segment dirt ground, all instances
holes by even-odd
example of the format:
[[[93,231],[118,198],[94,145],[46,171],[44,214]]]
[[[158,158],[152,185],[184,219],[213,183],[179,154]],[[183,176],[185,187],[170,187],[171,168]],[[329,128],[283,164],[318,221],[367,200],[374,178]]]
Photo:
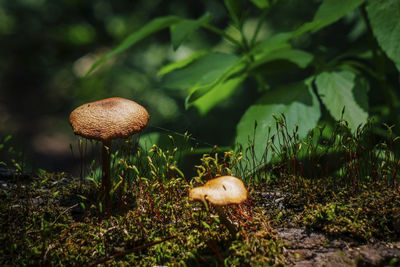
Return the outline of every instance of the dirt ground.
[[[337,239],[331,239],[321,233],[308,232],[304,229],[298,228],[284,228],[276,230],[279,237],[284,240],[287,245],[285,248],[285,254],[288,264],[292,266],[302,266],[302,267],[317,266],[400,266],[400,242],[390,243],[385,243],[381,242],[361,245],[351,240]]]

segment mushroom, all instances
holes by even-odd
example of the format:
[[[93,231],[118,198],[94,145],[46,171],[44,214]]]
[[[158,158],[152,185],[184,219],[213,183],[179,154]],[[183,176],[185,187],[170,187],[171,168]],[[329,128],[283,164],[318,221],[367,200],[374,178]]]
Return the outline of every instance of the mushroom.
[[[202,186],[193,188],[189,192],[189,196],[190,200],[207,201],[212,205],[213,205],[219,217],[221,222],[227,227],[232,237],[235,236],[237,231],[235,226],[230,222],[225,213],[223,207],[224,206],[232,204],[241,204],[246,200],[248,195],[247,190],[243,182],[239,179],[235,177],[231,176],[223,176],[208,181]]]
[[[114,97],[92,102],[82,105],[73,110],[70,115],[69,120],[75,134],[79,135],[85,138],[97,140],[102,142],[102,186],[105,195],[104,197],[103,208],[106,208],[106,213],[109,213],[111,209],[110,194],[111,187],[110,172],[110,150],[113,139],[126,138],[142,130],[147,124],[149,117],[147,110],[143,107],[135,102],[121,97]]]

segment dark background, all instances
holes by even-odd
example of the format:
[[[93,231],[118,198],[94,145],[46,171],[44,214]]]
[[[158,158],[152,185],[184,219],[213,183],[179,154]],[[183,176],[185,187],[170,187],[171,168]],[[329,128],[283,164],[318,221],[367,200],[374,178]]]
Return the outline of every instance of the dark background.
[[[172,49],[168,30],[163,31],[140,42],[123,54],[109,60],[90,76],[84,76],[94,61],[117,45],[127,36],[157,16],[176,15],[188,18],[197,18],[210,11],[214,26],[227,29],[229,25],[228,15],[222,1],[178,1],[78,0],[16,0],[0,2],[0,139],[10,134],[14,137],[6,146],[13,146],[16,151],[21,151],[30,168],[43,168],[50,171],[64,171],[77,173],[77,153],[73,156],[70,149],[70,144],[76,152],[77,141],[68,122],[69,113],[76,107],[87,102],[114,96],[127,97],[145,106],[151,115],[150,123],[142,135],[157,131],[166,135],[172,132],[183,133],[189,131],[197,141],[197,147],[231,146],[235,135],[236,125],[244,111],[258,96],[256,82],[249,80],[228,100],[218,106],[205,116],[200,116],[196,109],[185,110],[184,103],[187,91],[168,91],[162,87],[162,82],[157,72],[164,64],[180,59],[199,49],[211,49],[225,51],[230,45],[214,34],[201,30],[194,35],[176,51]],[[263,34],[294,29],[313,16],[319,1],[283,1],[271,10]],[[339,50],[346,47],[343,37],[352,34],[361,39],[365,31],[353,14],[313,38],[318,39],[318,44],[327,44]],[[252,9],[249,9],[249,20],[246,25],[251,31],[255,25],[252,20]],[[317,49],[310,40],[300,40],[311,49]],[[11,156],[3,150],[1,156],[3,161],[9,161]],[[379,104],[380,96],[370,98]]]

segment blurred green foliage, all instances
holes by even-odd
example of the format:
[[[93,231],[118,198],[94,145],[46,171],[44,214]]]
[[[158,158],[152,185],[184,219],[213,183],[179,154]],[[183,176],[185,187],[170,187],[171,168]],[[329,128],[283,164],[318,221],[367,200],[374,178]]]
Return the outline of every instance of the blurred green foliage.
[[[345,119],[354,132],[360,124],[366,123],[370,112],[379,121],[386,122],[381,105],[388,106],[390,123],[398,123],[398,96],[395,89],[398,85],[398,79],[390,79],[399,75],[398,68],[400,62],[398,40],[400,36],[400,30],[397,20],[393,20],[400,7],[399,1],[325,0],[313,7],[309,3],[303,4],[311,7],[313,18],[302,21],[301,25],[287,30],[271,27],[269,16],[274,10],[273,6],[285,5],[277,1],[259,1],[225,0],[224,5],[229,18],[227,26],[218,27],[212,21],[212,14],[206,13],[198,19],[189,19],[176,16],[158,17],[150,21],[137,31],[133,32],[116,47],[93,64],[89,73],[107,60],[123,52],[143,39],[164,29],[169,29],[172,47],[176,50],[201,28],[215,34],[230,44],[229,48],[217,45],[206,51],[202,50],[162,68],[164,88],[184,90],[187,96],[185,100],[185,108],[196,107],[200,114],[204,115],[220,103],[230,99],[235,90],[242,85],[247,94],[255,95],[257,101],[250,105],[237,124],[235,142],[245,148],[249,143],[249,138],[254,138],[255,155],[258,159],[263,155],[267,144],[266,140],[270,133],[275,133],[273,115],[286,114],[289,133],[296,129],[301,137],[305,137],[308,131],[321,122]],[[371,109],[377,108],[378,112],[371,112],[368,93],[371,88],[372,94],[385,94],[384,103],[371,102]],[[257,92],[249,91],[246,82],[249,78],[256,83]],[[247,29],[245,24],[253,19],[257,22]],[[325,33],[324,38],[315,38]]]
[[[238,143],[246,147],[257,120],[256,145],[260,156],[265,148],[265,136],[274,122],[272,114],[286,113],[289,130],[299,124],[301,136],[319,123],[330,123],[343,117],[353,129],[370,118],[389,124],[398,124],[399,95],[395,89],[399,86],[398,36],[400,31],[394,13],[398,8],[398,1],[377,1],[355,0],[350,1],[318,0],[303,1],[249,0],[206,1],[191,3],[177,0],[169,1],[42,0],[38,1],[24,0],[4,1],[0,2],[0,91],[0,134],[19,132],[30,147],[37,132],[46,131],[71,133],[66,118],[71,110],[82,103],[112,96],[128,97],[144,105],[151,115],[150,126],[146,132],[158,132],[161,127],[180,133],[188,131],[199,140],[199,147],[213,144],[228,146]]]
[[[177,1],[105,1],[101,0],[85,1],[56,0],[26,1],[0,1],[0,136],[5,136],[12,132],[15,140],[31,159],[52,161],[61,158],[54,166],[39,161],[39,166],[50,169],[65,170],[65,165],[71,155],[66,138],[52,139],[63,147],[63,154],[54,154],[45,147],[54,146],[48,139],[60,134],[69,136],[73,135],[67,119],[70,112],[77,106],[86,102],[113,96],[120,96],[133,99],[146,107],[152,115],[151,125],[162,125],[180,132],[187,128],[193,123],[186,114],[182,115],[183,107],[180,103],[181,95],[173,95],[164,91],[159,84],[159,79],[156,74],[161,64],[173,58],[172,49],[165,41],[169,38],[162,35],[142,43],[133,54],[126,54],[115,61],[105,65],[90,77],[83,77],[90,65],[129,33],[138,29],[151,18],[166,10],[182,15],[197,16],[198,10],[204,11],[203,4],[189,4]],[[167,125],[176,125],[176,118],[180,121],[180,127],[176,128]]]

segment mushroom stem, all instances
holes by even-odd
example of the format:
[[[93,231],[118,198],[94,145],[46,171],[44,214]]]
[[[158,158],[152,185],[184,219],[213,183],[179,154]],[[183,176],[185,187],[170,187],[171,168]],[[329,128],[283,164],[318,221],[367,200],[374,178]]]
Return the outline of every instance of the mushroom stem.
[[[231,223],[227,217],[225,212],[222,206],[214,206],[215,209],[218,215],[221,222],[222,223],[226,226],[229,231],[232,238],[235,238],[237,232],[237,228]]]
[[[104,140],[102,143],[102,187],[104,196],[103,201],[103,212],[107,215],[109,215],[111,211],[111,198],[110,193],[111,189],[110,168],[110,150],[112,141],[110,140]]]

